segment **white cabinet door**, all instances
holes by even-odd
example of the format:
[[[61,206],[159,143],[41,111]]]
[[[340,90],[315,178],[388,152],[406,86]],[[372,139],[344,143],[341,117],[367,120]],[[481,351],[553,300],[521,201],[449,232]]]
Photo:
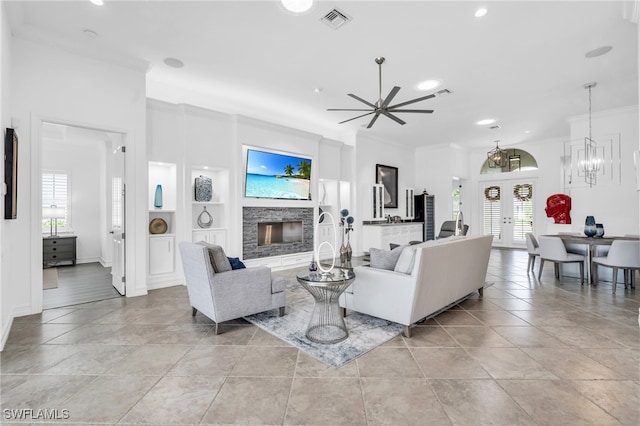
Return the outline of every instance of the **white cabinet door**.
[[[226,241],[226,230],[198,230],[196,231],[192,231],[192,242],[198,242],[203,241],[207,243],[221,246],[225,249]]]
[[[149,275],[160,274],[173,273],[175,268],[174,261],[174,254],[175,250],[174,243],[174,237],[151,237],[149,240]]]

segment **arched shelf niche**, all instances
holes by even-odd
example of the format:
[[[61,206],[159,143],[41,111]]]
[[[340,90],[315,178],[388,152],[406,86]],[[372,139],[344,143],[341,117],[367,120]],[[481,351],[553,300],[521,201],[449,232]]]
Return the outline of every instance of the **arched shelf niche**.
[[[494,167],[490,166],[489,158],[485,160],[481,168],[480,174],[505,173],[536,170],[538,169],[537,161],[535,159],[531,154],[526,151],[519,149],[506,149],[507,155],[505,165],[501,167]]]

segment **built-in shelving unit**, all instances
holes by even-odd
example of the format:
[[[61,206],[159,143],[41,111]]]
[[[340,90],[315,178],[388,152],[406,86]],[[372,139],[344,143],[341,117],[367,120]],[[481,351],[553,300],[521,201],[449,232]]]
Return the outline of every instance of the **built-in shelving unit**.
[[[175,163],[154,162],[150,161],[148,165],[148,192],[149,196],[148,203],[148,221],[149,227],[154,219],[158,218],[163,220],[167,226],[166,232],[153,234],[148,229],[148,271],[150,283],[161,281],[169,274],[175,274],[176,249],[175,245],[176,227],[177,183],[177,168]],[[159,184],[162,188],[162,204],[159,208],[155,206],[155,199],[156,189]]]
[[[225,247],[229,223],[229,170],[221,168],[205,166],[193,166],[191,170],[191,178],[188,183],[188,191],[190,192],[191,224],[191,237],[193,242],[203,241]],[[200,176],[206,176],[212,180],[212,197],[210,201],[195,201],[195,180]],[[205,209],[213,217],[213,221],[210,227],[201,227],[198,223],[198,217],[202,214]]]

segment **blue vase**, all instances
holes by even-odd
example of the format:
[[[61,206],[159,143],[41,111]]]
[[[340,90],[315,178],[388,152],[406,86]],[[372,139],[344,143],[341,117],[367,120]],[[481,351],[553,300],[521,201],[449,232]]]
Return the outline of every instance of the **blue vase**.
[[[596,224],[596,237],[602,238],[604,235],[604,229],[603,224]]]
[[[162,208],[163,204],[162,196],[162,185],[158,184],[155,191],[154,206],[156,208]]]
[[[585,221],[585,225],[584,232],[587,237],[594,237],[597,233],[597,231],[595,219],[593,216],[587,216]]]

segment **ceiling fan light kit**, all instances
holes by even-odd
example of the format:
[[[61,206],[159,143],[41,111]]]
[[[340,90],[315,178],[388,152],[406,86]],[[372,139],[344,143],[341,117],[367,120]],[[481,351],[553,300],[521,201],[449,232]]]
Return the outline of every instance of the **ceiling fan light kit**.
[[[374,116],[366,127],[371,128],[381,114],[402,125],[407,123],[395,115],[397,113],[423,113],[428,114],[433,113],[433,110],[419,109],[398,109],[398,108],[425,100],[435,97],[436,95],[432,94],[413,99],[408,101],[392,105],[389,105],[401,88],[398,85],[393,87],[384,100],[382,97],[382,65],[385,61],[385,57],[376,57],[375,61],[379,69],[379,98],[375,103],[371,103],[353,94],[347,94],[351,97],[368,106],[370,108],[328,109],[328,111],[358,111],[364,113],[355,117],[337,123],[341,124],[367,116],[372,115]]]

